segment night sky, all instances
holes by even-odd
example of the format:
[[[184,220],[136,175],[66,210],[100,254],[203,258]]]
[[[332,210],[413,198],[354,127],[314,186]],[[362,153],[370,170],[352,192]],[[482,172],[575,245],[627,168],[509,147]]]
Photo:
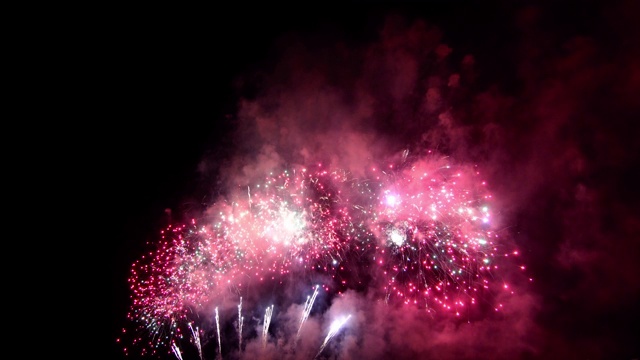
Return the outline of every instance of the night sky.
[[[321,295],[319,310],[312,313],[306,346],[316,350],[326,334],[326,319],[339,308],[359,309],[345,335],[337,336],[322,356],[339,359],[640,359],[640,279],[640,178],[636,167],[640,164],[640,42],[639,3],[631,0],[599,2],[460,1],[315,3],[284,6],[241,5],[207,9],[138,9],[114,13],[91,40],[97,50],[100,96],[101,140],[93,144],[101,151],[98,163],[104,196],[93,201],[103,203],[108,226],[99,239],[108,251],[109,305],[106,314],[108,358],[138,359],[135,355],[123,356],[122,329],[130,326],[126,318],[131,302],[128,280],[132,264],[151,248],[163,227],[202,215],[234,187],[276,167],[322,163],[332,169],[346,169],[363,178],[368,168],[397,160],[405,150],[416,160],[429,148],[456,163],[479,169],[496,202],[493,212],[509,243],[520,250],[519,264],[527,265],[521,284],[514,279],[515,295],[502,300],[505,308],[499,315],[489,312],[464,321],[424,316],[420,309],[382,305],[359,288],[342,296]],[[293,285],[276,294],[292,313],[305,299]],[[260,353],[248,337],[243,357],[228,349],[225,359],[254,358]],[[245,302],[246,313],[258,317],[259,288]],[[299,358],[273,349],[266,358]],[[215,358],[215,338],[210,339],[208,359]],[[197,354],[186,344],[185,359],[197,359]],[[283,308],[278,324],[283,327],[287,319]],[[316,353],[300,349],[301,359]],[[233,310],[234,301],[227,300],[227,309]],[[228,338],[238,336],[228,327]],[[273,336],[290,336],[285,330]],[[177,358],[168,352],[163,358]]]

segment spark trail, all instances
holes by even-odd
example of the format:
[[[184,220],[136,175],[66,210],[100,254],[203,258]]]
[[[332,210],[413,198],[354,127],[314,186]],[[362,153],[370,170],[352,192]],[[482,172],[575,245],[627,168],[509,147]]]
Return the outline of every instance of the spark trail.
[[[348,316],[340,318],[334,321],[330,327],[329,331],[325,338],[314,359],[318,358],[318,357],[322,352],[331,339],[335,336],[349,319],[352,315],[348,315]]]
[[[217,306],[215,309],[215,316],[217,333],[218,345],[218,357],[222,359],[222,355],[221,338],[220,325],[218,308]]]
[[[313,294],[307,297],[303,310],[299,323],[298,332],[297,330],[296,337],[296,341],[299,337],[302,329],[305,323],[309,316],[312,307],[318,294],[319,290],[319,285],[316,285]]]
[[[266,347],[268,338],[268,332],[273,312],[274,305],[270,305],[272,306],[266,308],[265,312],[263,325],[262,340],[263,348]]]
[[[238,333],[239,351],[242,351],[242,333],[243,323],[244,319],[242,315],[242,297],[240,297],[240,301],[238,307],[238,325],[237,327]]]
[[[172,342],[171,347],[173,353],[179,360],[183,360],[182,354],[178,346],[175,342]]]
[[[199,357],[202,360],[204,360],[202,350],[202,346],[200,338],[199,330],[196,326],[195,330],[192,324],[193,323],[189,323],[189,328],[191,332],[193,341],[198,351]]]

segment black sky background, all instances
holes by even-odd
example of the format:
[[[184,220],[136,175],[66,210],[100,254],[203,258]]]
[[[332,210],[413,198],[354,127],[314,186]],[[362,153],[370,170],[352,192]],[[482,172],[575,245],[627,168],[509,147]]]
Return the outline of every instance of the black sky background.
[[[638,207],[638,137],[640,74],[640,26],[631,14],[640,14],[638,5],[632,1],[597,2],[419,1],[392,4],[383,2],[303,3],[287,6],[244,4],[207,9],[166,8],[122,9],[103,21],[92,41],[96,52],[95,80],[98,90],[100,125],[100,139],[91,144],[101,151],[96,160],[102,191],[96,192],[94,201],[108,224],[98,240],[105,245],[109,278],[104,290],[110,303],[104,311],[107,333],[94,351],[99,355],[106,346],[109,359],[123,358],[122,345],[117,343],[130,304],[127,280],[130,267],[169,220],[165,208],[177,216],[182,212],[196,211],[212,200],[217,185],[217,167],[233,155],[238,98],[252,98],[264,83],[245,81],[239,90],[237,78],[266,68],[278,61],[277,40],[291,33],[314,39],[315,34],[333,34],[354,43],[374,42],[387,15],[397,14],[411,22],[420,18],[442,30],[442,41],[452,48],[451,62],[459,64],[467,53],[475,58],[474,81],[468,91],[478,95],[467,113],[485,119],[495,114],[503,129],[500,154],[482,155],[483,145],[473,145],[483,159],[506,159],[500,166],[509,170],[515,163],[528,162],[504,177],[511,179],[500,187],[518,204],[509,209],[518,232],[516,242],[527,249],[525,259],[534,280],[532,291],[537,300],[528,349],[520,354],[523,359],[640,359],[640,345],[635,334],[640,332],[639,230]],[[531,118],[570,112],[556,142],[541,143],[537,152],[533,143],[521,144],[531,132],[531,142],[547,138]],[[549,180],[535,178],[528,190],[518,194],[513,183],[532,178],[537,173]],[[205,154],[210,160],[207,174],[198,171]],[[446,352],[436,352],[428,358],[450,358]],[[553,79],[564,85],[551,91]],[[552,108],[554,96],[560,109]],[[575,205],[582,198],[589,204]],[[488,358],[480,352],[476,358]]]

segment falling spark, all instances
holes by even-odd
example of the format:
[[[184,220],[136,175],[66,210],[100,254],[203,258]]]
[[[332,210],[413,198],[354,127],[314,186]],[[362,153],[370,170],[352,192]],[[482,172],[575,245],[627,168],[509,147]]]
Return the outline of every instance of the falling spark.
[[[348,315],[348,316],[335,320],[332,324],[327,335],[324,340],[324,341],[315,357],[313,358],[317,358],[322,352],[328,343],[340,330],[348,320],[351,316],[352,315]]]
[[[296,340],[298,339],[302,328],[308,318],[308,317],[319,290],[319,285],[315,285],[314,292],[311,296],[307,296],[307,299],[300,319],[299,326],[296,336]]]
[[[268,331],[272,316],[273,312],[274,305],[270,305],[272,306],[266,308],[264,317],[263,330],[262,337],[263,347],[266,347],[268,335]]]

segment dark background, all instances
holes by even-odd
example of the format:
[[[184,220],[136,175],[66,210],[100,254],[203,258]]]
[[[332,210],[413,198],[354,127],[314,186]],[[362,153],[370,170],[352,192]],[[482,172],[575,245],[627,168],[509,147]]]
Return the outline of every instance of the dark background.
[[[550,265],[563,242],[549,234],[563,223],[550,224],[544,213],[557,211],[558,196],[550,186],[540,188],[535,211],[520,211],[523,229],[529,229],[528,239],[538,239],[527,258],[536,281],[535,292],[545,299],[535,320],[539,330],[530,358],[632,359],[640,357],[636,335],[640,330],[639,308],[638,256],[637,183],[637,118],[639,82],[638,25],[628,17],[639,8],[631,2],[618,1],[605,4],[580,1],[555,2],[417,1],[392,4],[383,2],[307,3],[286,6],[245,4],[197,9],[160,7],[112,9],[93,26],[91,42],[86,81],[95,92],[89,99],[95,106],[86,114],[87,122],[96,124],[86,142],[98,151],[92,161],[97,180],[87,200],[101,209],[92,216],[101,230],[91,237],[100,244],[98,251],[107,255],[103,270],[110,275],[101,289],[106,308],[93,310],[104,317],[106,333],[89,358],[122,358],[122,345],[117,343],[130,304],[127,279],[130,267],[168,221],[165,209],[197,208],[209,199],[202,180],[215,181],[215,171],[205,180],[196,170],[205,151],[223,158],[231,153],[229,137],[238,96],[251,96],[251,88],[238,89],[233,86],[236,76],[258,69],[279,54],[273,52],[273,42],[286,33],[311,34],[320,31],[334,31],[355,41],[370,41],[386,15],[396,12],[410,19],[421,18],[442,28],[444,41],[461,53],[473,53],[478,65],[477,87],[482,90],[495,83],[504,93],[522,96],[526,81],[537,82],[522,75],[523,51],[528,49],[539,57],[563,57],[570,39],[587,36],[597,42],[594,66],[604,66],[617,76],[610,84],[623,84],[614,97],[606,88],[598,98],[576,97],[580,110],[590,113],[590,126],[582,127],[586,162],[591,170],[588,179],[598,195],[598,216],[608,228],[609,242],[590,244],[589,251],[605,253],[611,251],[594,271]],[[534,40],[515,30],[526,20],[527,8],[540,15]],[[605,157],[590,139],[610,137],[602,143],[620,146]],[[614,72],[617,63],[634,66],[635,72]],[[618,271],[607,270],[610,266],[624,267]],[[561,297],[562,289],[571,289]]]

